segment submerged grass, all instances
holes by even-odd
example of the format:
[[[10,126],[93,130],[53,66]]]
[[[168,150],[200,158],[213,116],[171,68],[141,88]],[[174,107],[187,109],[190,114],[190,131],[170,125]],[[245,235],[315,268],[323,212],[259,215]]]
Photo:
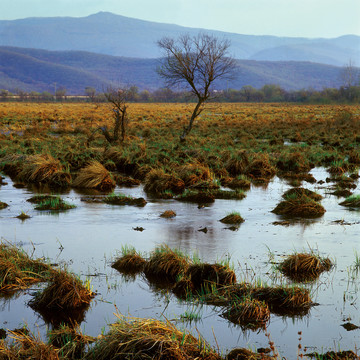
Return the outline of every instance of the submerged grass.
[[[38,204],[35,208],[35,210],[50,210],[54,211],[65,210],[71,209],[76,207],[75,205],[69,204],[64,201],[60,196],[49,196],[51,197],[47,197],[42,200],[38,202]]]

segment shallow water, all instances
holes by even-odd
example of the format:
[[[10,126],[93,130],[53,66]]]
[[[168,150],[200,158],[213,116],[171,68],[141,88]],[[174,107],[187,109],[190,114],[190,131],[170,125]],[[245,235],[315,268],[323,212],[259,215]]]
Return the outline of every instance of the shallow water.
[[[221,309],[209,306],[197,308],[190,304],[181,303],[169,293],[156,291],[139,275],[135,281],[128,281],[109,266],[122,245],[131,245],[140,251],[149,253],[158,245],[163,243],[191,254],[196,251],[203,261],[212,262],[230,256],[235,268],[238,280],[254,280],[260,278],[266,283],[280,282],[269,262],[269,250],[275,257],[275,261],[281,261],[282,256],[298,251],[317,249],[321,256],[328,256],[336,262],[336,266],[330,272],[322,274],[317,282],[306,286],[312,289],[312,301],[319,303],[304,317],[283,317],[272,314],[268,327],[270,335],[281,355],[290,359],[296,357],[298,342],[298,331],[302,332],[301,346],[318,351],[356,349],[360,330],[346,331],[341,325],[348,321],[360,326],[359,299],[359,278],[351,268],[355,261],[355,252],[360,253],[359,236],[360,212],[348,210],[337,204],[342,200],[327,194],[329,184],[302,185],[325,196],[321,203],[326,209],[325,215],[319,219],[293,222],[290,226],[276,226],[271,223],[282,219],[270,211],[281,201],[281,196],[290,186],[285,182],[275,177],[266,188],[252,187],[244,200],[217,200],[210,206],[199,209],[197,205],[170,200],[157,200],[148,198],[141,188],[116,188],[115,192],[147,197],[148,204],[142,208],[130,206],[114,206],[101,203],[87,203],[80,200],[83,195],[73,190],[61,195],[67,202],[75,204],[78,208],[58,213],[35,211],[33,205],[25,200],[34,195],[34,190],[15,188],[11,180],[6,176],[7,185],[0,186],[0,200],[9,204],[8,208],[0,211],[0,237],[21,246],[36,257],[44,256],[54,263],[67,263],[69,269],[84,278],[90,277],[93,289],[97,294],[81,325],[86,334],[95,335],[107,330],[107,324],[115,321],[115,312],[138,317],[177,319],[188,310],[201,314],[201,320],[195,323],[176,323],[180,327],[185,327],[191,330],[197,329],[214,347],[218,343],[224,353],[235,347],[268,347],[269,340],[263,331],[245,331],[219,316]],[[26,305],[35,289],[30,289],[10,299],[0,299],[0,328],[14,329],[25,323],[34,331],[39,331],[44,337],[48,327],[40,316]],[[218,220],[233,210],[240,212],[245,221],[236,232],[229,230]],[[315,169],[311,172],[317,180],[324,180],[328,175],[324,169]],[[160,213],[168,209],[174,210],[178,215],[172,219],[159,218]],[[32,217],[24,222],[15,217],[23,211]],[[335,220],[342,220],[350,225],[341,225]],[[206,234],[198,230],[205,227],[209,230]],[[135,231],[134,227],[143,227],[145,231]]]

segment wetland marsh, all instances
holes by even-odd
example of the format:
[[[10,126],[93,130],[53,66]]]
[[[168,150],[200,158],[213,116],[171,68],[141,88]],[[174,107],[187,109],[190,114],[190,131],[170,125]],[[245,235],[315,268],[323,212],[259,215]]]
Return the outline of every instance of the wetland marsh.
[[[0,110],[2,127],[0,161],[3,177],[0,187],[0,201],[9,205],[0,211],[0,227],[2,239],[55,266],[65,266],[91,288],[95,295],[83,316],[77,319],[84,334],[95,337],[108,332],[111,324],[117,321],[119,314],[144,319],[168,320],[178,328],[198,333],[224,357],[234,348],[269,348],[270,338],[280,355],[290,359],[297,357],[299,341],[302,353],[350,350],[357,352],[359,329],[349,330],[348,323],[360,327],[359,304],[359,245],[360,213],[355,205],[348,207],[339,204],[349,196],[333,195],[334,191],[347,189],[356,196],[358,183],[360,106],[310,106],[263,104],[212,104],[195,126],[194,132],[182,146],[177,141],[182,122],[186,120],[187,104],[131,104],[128,137],[125,143],[110,147],[100,134],[87,148],[85,144],[92,128],[102,123],[112,124],[105,105],[75,104],[2,104]],[[248,328],[230,321],[222,307],[202,302],[195,298],[182,300],[175,296],[171,289],[154,284],[142,273],[132,276],[122,274],[111,266],[124,247],[132,246],[147,260],[155,248],[163,245],[204,262],[229,264],[234,271],[238,283],[248,283],[258,287],[283,285],[289,289],[299,286],[309,291],[312,305],[307,311],[293,314],[271,311],[266,321],[266,328]],[[28,306],[39,286],[33,285],[29,288],[0,298],[1,327],[7,331],[26,325],[46,341],[47,331],[60,325]],[[305,252],[331,259],[333,266],[320,274],[316,280],[300,283],[291,281],[279,271],[278,266],[288,255]],[[277,215],[273,211],[292,188],[303,188],[321,195],[316,201],[325,209],[319,216]],[[59,163],[53,173],[66,173],[51,179],[70,179],[68,185],[60,187],[44,178],[39,181],[30,181],[22,175],[38,155],[49,156]],[[95,160],[102,164],[112,179],[110,189],[97,189],[71,185],[86,166]],[[27,199],[40,194],[57,195],[72,208],[62,211],[40,210]],[[228,224],[219,221],[230,214],[241,215],[243,222]],[[115,205],[106,199],[124,199],[124,194],[129,199],[143,199],[140,206],[127,200]],[[187,201],[180,198],[190,192],[200,197]],[[135,181],[132,186],[123,186],[124,176]],[[172,210],[176,216],[162,217],[163,212]],[[25,219],[16,218],[23,213],[30,217]]]

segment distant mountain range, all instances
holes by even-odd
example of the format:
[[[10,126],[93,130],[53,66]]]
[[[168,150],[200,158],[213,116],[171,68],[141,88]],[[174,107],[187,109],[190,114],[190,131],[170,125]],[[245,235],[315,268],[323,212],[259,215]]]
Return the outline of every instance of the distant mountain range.
[[[145,89],[154,90],[165,86],[155,70],[160,61],[156,59],[142,59],[112,56],[80,51],[54,51],[9,47],[0,47],[0,89],[6,89],[12,91],[18,89],[41,92],[46,91],[53,93],[55,85],[66,88],[68,94],[83,94],[85,87],[93,87],[100,92],[105,90],[108,86],[126,86],[135,85],[141,90]],[[237,60],[236,78],[232,81],[220,82],[216,84],[217,89],[233,88],[239,90],[242,86],[249,85],[258,88],[266,84],[276,84],[287,90],[291,90],[308,88],[321,89],[325,87],[337,87],[341,85],[340,73],[342,69],[335,66],[308,62]]]
[[[0,88],[13,91],[17,88],[27,91],[54,91],[54,85],[66,87],[68,94],[82,94],[85,87],[90,86],[100,91],[109,86],[135,85],[142,89],[154,90],[164,85],[155,71],[160,53],[155,41],[165,36],[176,37],[182,33],[196,34],[200,32],[206,32],[231,41],[230,53],[238,60],[237,76],[234,81],[215,84],[219,88],[233,88],[238,89],[247,84],[257,88],[267,84],[276,84],[288,90],[307,88],[321,89],[325,87],[337,87],[341,85],[340,74],[342,67],[351,61],[355,65],[360,63],[360,36],[348,35],[333,39],[316,39],[244,35],[208,30],[180,27],[176,25],[156,23],[129,18],[109,13],[100,13],[81,18],[62,17],[48,18],[31,18],[8,21],[0,21]]]
[[[155,42],[164,36],[176,37],[183,33],[196,34],[200,32],[206,32],[229,39],[232,43],[231,52],[234,57],[240,59],[271,61],[308,61],[339,66],[347,64],[351,59],[356,65],[360,66],[360,36],[348,35],[332,39],[320,38],[316,39],[266,36],[255,36],[192,28],[140,20],[105,12],[101,12],[96,14],[80,18],[64,17],[42,18],[30,18],[8,21],[0,20],[0,46],[10,46],[64,51],[68,50],[85,51],[117,56],[144,58],[156,58],[161,56]]]

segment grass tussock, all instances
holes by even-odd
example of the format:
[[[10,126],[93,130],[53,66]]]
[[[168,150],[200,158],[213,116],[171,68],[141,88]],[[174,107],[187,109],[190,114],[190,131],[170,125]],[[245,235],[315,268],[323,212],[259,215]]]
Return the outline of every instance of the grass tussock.
[[[1,202],[0,200],[0,210],[4,209],[8,207],[8,204],[4,202]]]
[[[328,258],[322,258],[312,253],[299,253],[288,256],[283,262],[279,264],[279,270],[284,274],[293,280],[298,282],[307,281],[312,281],[318,278],[321,273],[325,271],[329,271],[332,266],[332,261]]]
[[[220,355],[216,352],[201,338],[195,338],[192,334],[178,330],[174,325],[169,322],[162,322],[158,320],[134,318],[126,318],[122,316],[118,316],[118,321],[111,325],[110,331],[104,336],[97,341],[94,347],[86,356],[86,360],[136,359],[143,359],[166,360],[170,359],[183,360],[197,359],[212,360],[221,359]]]
[[[153,169],[146,175],[144,183],[144,189],[146,192],[160,196],[167,191],[171,191],[175,194],[179,194],[183,192],[185,188],[185,184],[183,180],[173,175],[167,174],[161,169]]]
[[[279,203],[272,212],[278,215],[282,215],[291,217],[295,217],[314,218],[322,216],[326,211],[323,206],[316,201],[313,200],[307,196],[297,197],[291,198],[289,197],[285,200]]]
[[[35,309],[51,309],[55,311],[64,311],[84,308],[88,306],[91,300],[94,296],[94,293],[86,286],[84,286],[80,279],[68,272],[63,270],[58,270],[53,273],[50,279],[47,287],[43,290],[37,293],[34,299],[30,301],[31,307]]]
[[[38,259],[33,259],[24,251],[10,244],[0,243],[0,293],[3,293],[15,291],[26,288],[34,283],[46,281],[53,270],[49,265]]]
[[[125,247],[122,249],[122,253],[120,257],[116,258],[114,262],[112,263],[111,267],[124,274],[136,274],[143,271],[146,261],[133,247]]]
[[[127,196],[123,194],[110,194],[103,199],[103,202],[112,205],[120,205],[118,206],[131,205],[140,207],[144,207],[147,203],[147,201],[143,198],[134,198],[130,196]]]
[[[204,204],[213,203],[215,200],[215,196],[213,192],[207,191],[202,191],[187,189],[185,192],[176,198],[178,201],[192,202],[200,204]]]
[[[160,214],[160,217],[167,218],[172,218],[176,217],[176,212],[172,210],[168,210],[164,211],[164,212]]]
[[[307,310],[311,307],[312,303],[310,296],[309,290],[299,287],[285,287],[281,286],[269,287],[254,287],[251,291],[251,295],[252,297],[261,301],[265,301],[269,306],[272,311],[277,311],[284,312],[289,311],[290,313],[300,311]]]
[[[76,207],[75,205],[69,204],[63,200],[60,196],[46,196],[42,198],[41,197],[34,201],[32,202],[38,201],[37,204],[38,204],[35,208],[35,210],[44,210],[59,211],[68,210]]]
[[[199,291],[210,288],[214,286],[217,287],[229,285],[236,283],[236,277],[235,272],[228,266],[226,265],[216,264],[200,263],[190,265],[187,270],[185,276],[189,278],[192,282],[196,290]]]
[[[348,197],[345,200],[340,203],[340,205],[347,207],[355,208],[359,208],[360,206],[360,195],[352,195]]]
[[[225,224],[236,225],[238,225],[244,222],[245,221],[241,216],[240,214],[236,212],[232,212],[223,218],[219,220],[221,222]]]
[[[175,283],[178,277],[184,273],[185,273],[189,265],[187,257],[179,251],[170,249],[167,245],[162,245],[159,247],[155,248],[146,264],[145,263],[144,272],[145,276],[149,279],[156,279],[159,281],[169,281]]]
[[[84,358],[86,351],[88,346],[96,340],[93,337],[83,334],[78,326],[75,327],[62,324],[56,329],[50,331],[48,335],[49,341],[49,345],[55,349],[57,349],[62,359],[80,359]]]
[[[222,314],[223,317],[227,319],[233,323],[238,324],[246,328],[250,328],[255,329],[259,328],[264,327],[270,318],[270,311],[268,305],[264,301],[260,301],[255,299],[248,298],[244,298],[243,300],[236,301],[232,303]]]
[[[86,167],[81,169],[72,184],[74,188],[75,187],[82,188],[87,188],[96,189],[102,191],[112,191],[116,184],[110,175],[109,171],[99,162],[94,160],[94,161],[90,162]]]
[[[205,166],[199,163],[191,163],[183,166],[177,169],[177,173],[180,178],[184,181],[186,187],[194,187],[201,183],[206,182],[210,182],[213,180],[213,176],[208,166]]]
[[[36,336],[28,331],[9,331],[10,335],[12,341],[0,341],[0,359],[9,360],[23,360],[27,359],[42,360],[59,360],[63,358],[59,354],[59,349],[57,349],[53,346],[49,344],[44,343],[40,338],[40,336]]]
[[[64,171],[63,167],[60,161],[54,158],[50,155],[46,154],[47,155],[37,155],[29,156],[24,163],[23,169],[21,171],[18,175],[17,178],[21,181],[32,183],[45,183],[51,185],[63,187],[70,185],[72,179],[70,173]]]
[[[286,200],[291,199],[296,199],[301,198],[305,196],[315,201],[321,201],[323,197],[315,192],[308,189],[303,188],[299,187],[295,187],[297,188],[292,188],[285,192],[282,197]]]

